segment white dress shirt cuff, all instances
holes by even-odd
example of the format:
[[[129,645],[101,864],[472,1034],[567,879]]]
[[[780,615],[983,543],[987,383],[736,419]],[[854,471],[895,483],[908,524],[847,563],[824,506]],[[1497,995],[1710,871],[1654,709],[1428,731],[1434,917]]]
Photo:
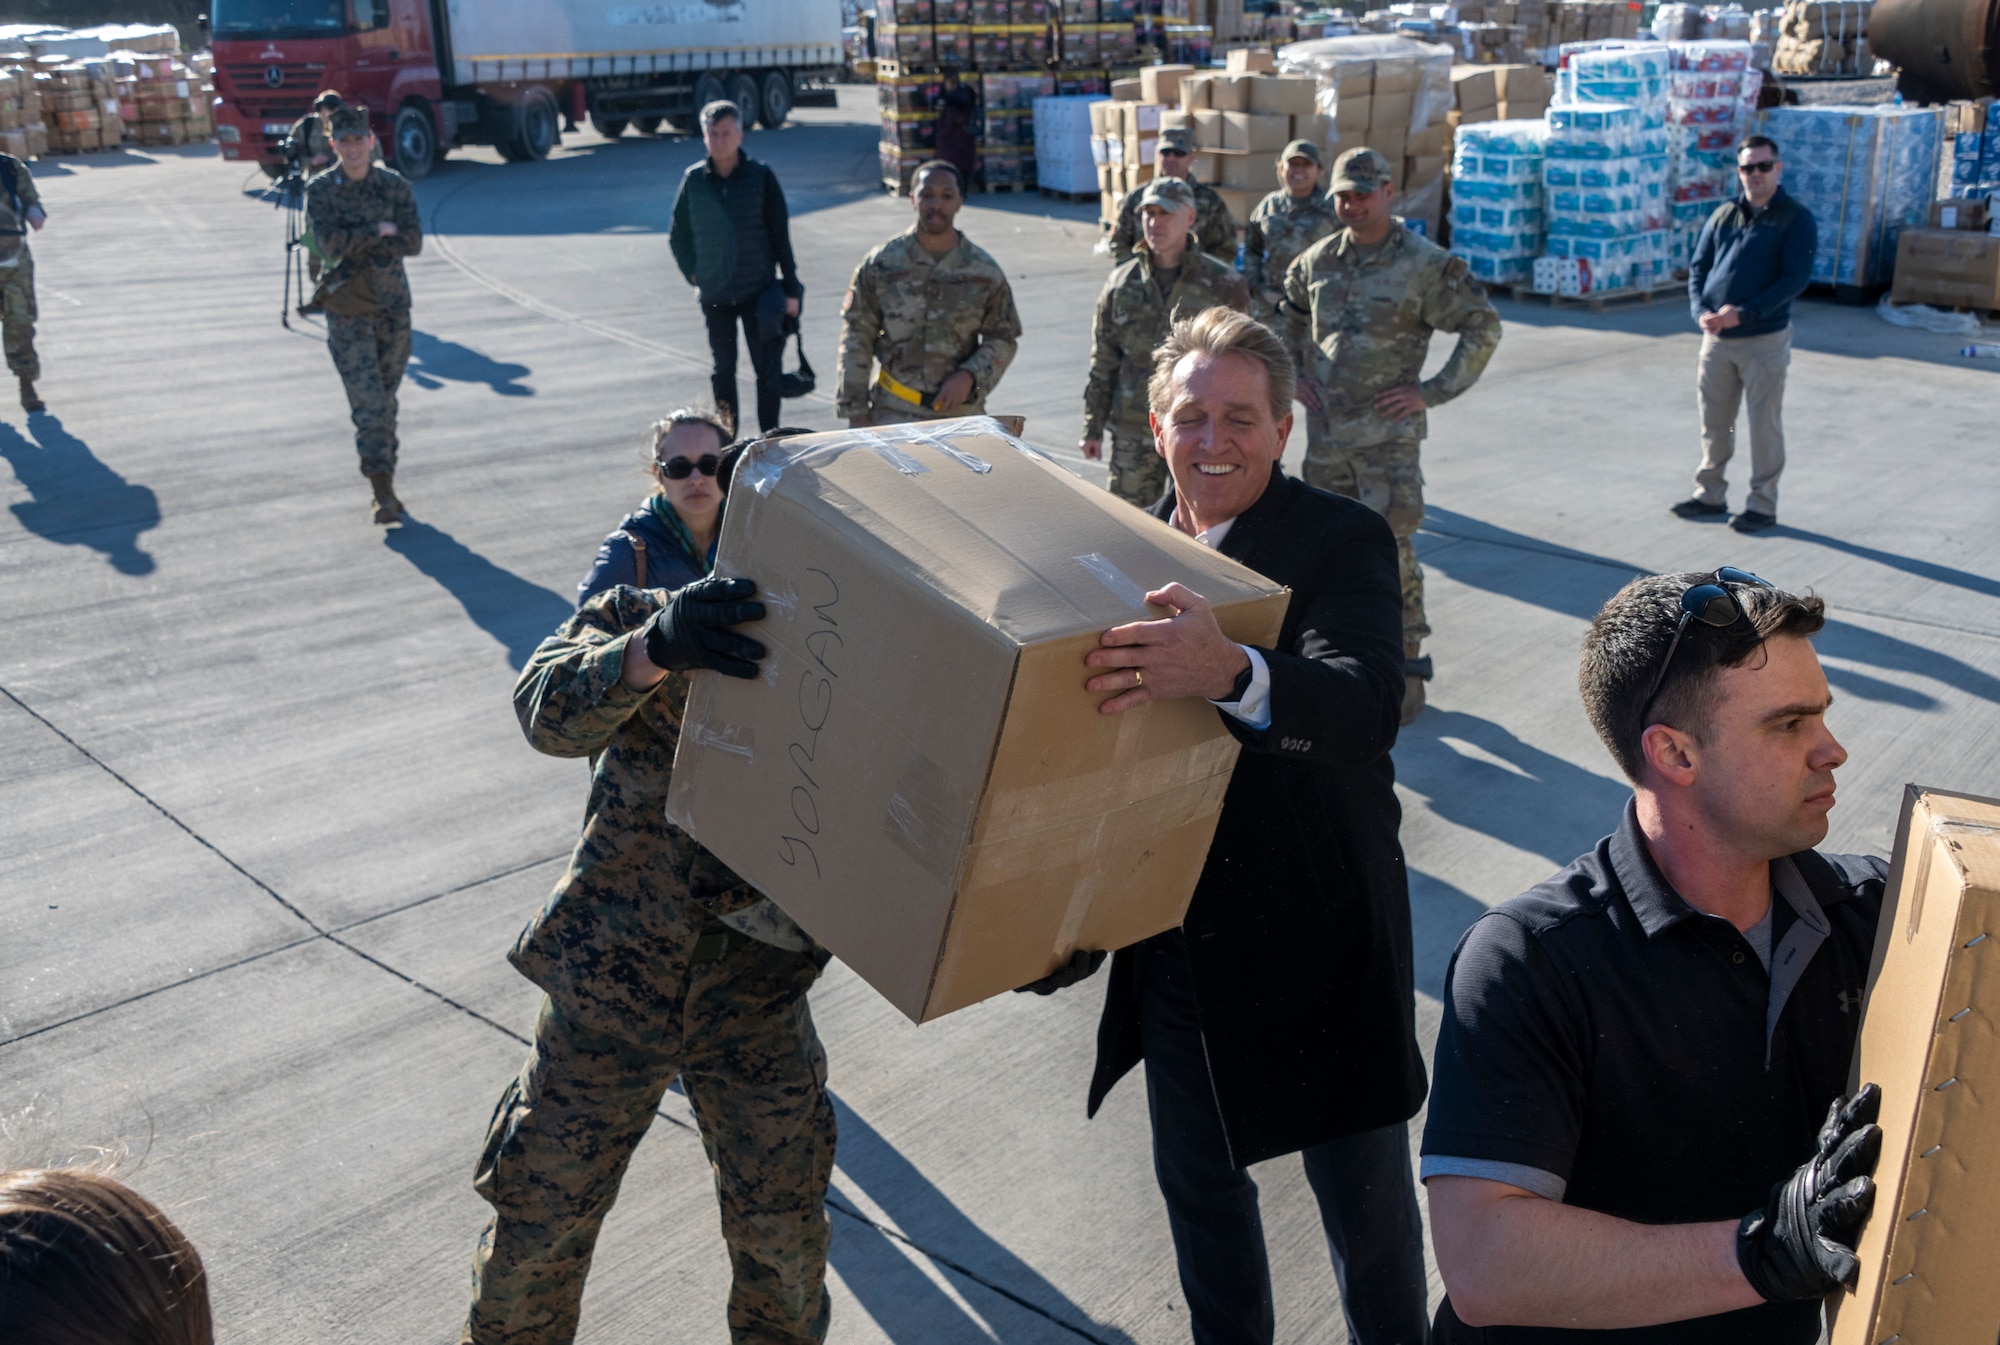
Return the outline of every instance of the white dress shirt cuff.
[[[1217,708],[1256,730],[1266,730],[1271,724],[1270,701],[1271,680],[1268,664],[1258,649],[1245,645],[1239,645],[1250,659],[1252,677],[1249,687],[1239,701],[1211,701]]]

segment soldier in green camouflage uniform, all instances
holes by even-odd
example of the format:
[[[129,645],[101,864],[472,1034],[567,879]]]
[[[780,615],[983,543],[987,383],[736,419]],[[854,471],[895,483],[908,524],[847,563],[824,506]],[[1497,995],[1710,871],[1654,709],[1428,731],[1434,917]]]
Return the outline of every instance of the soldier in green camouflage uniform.
[[[1307,247],[1340,228],[1333,199],[1323,191],[1323,159],[1319,145],[1301,138],[1288,144],[1276,163],[1280,187],[1263,198],[1254,209],[1244,231],[1244,271],[1251,295],[1251,315],[1282,333],[1276,310],[1284,295],[1284,278],[1287,268]],[[1328,457],[1328,447],[1322,440],[1325,425],[1318,417],[1306,416],[1307,459]]]
[[[1308,454],[1303,475],[1310,485],[1362,500],[1387,518],[1398,541],[1403,583],[1406,672],[1405,723],[1421,708],[1430,661],[1420,658],[1422,639],[1430,633],[1423,606],[1422,576],[1411,541],[1423,518],[1420,443],[1427,430],[1425,410],[1455,398],[1476,383],[1501,339],[1501,320],[1464,263],[1410,230],[1388,212],[1395,187],[1387,159],[1366,148],[1345,152],[1336,163],[1331,188],[1344,228],[1301,253],[1286,272],[1282,314],[1300,374],[1300,396],[1321,428],[1321,455]],[[1442,371],[1419,383],[1433,330],[1456,333],[1460,339]]]
[[[1192,132],[1185,128],[1164,129],[1158,138],[1156,171],[1160,177],[1178,178],[1192,189],[1197,211],[1194,230],[1201,251],[1233,267],[1236,261],[1238,228],[1223,199],[1210,187],[1195,180],[1192,171],[1194,148]],[[1131,260],[1143,236],[1140,216],[1142,191],[1127,194],[1109,242],[1114,266]]]
[[[387,525],[400,522],[404,511],[392,488],[397,459],[397,393],[411,350],[410,289],[402,260],[421,250],[422,231],[413,190],[399,173],[368,161],[375,144],[364,107],[343,106],[329,119],[339,166],[312,179],[306,190],[307,225],[315,248],[330,261],[320,280],[320,299],[326,314],[329,350],[343,380],[350,406],[361,470],[373,490],[375,523]]]
[[[293,124],[285,142],[285,152],[288,161],[296,163],[304,175],[309,177],[332,165],[336,158],[326,125],[332,114],[345,104],[338,92],[327,90],[317,96],[310,111]]]
[[[842,307],[843,332],[836,377],[836,414],[859,426],[984,414],[986,400],[1013,358],[1022,329],[1009,283],[999,263],[956,230],[954,220],[965,199],[956,167],[938,159],[920,166],[913,179],[911,195],[917,218],[915,227],[871,251],[855,270]]]
[[[31,413],[46,409],[33,385],[40,376],[39,360],[33,342],[37,314],[32,255],[27,239],[30,232],[41,230],[47,217],[27,165],[10,155],[0,156],[0,258],[0,331],[8,367],[18,379],[22,408]]]
[[[591,758],[592,782],[584,825],[567,872],[509,954],[514,966],[546,992],[532,1053],[497,1105],[473,1184],[495,1211],[474,1256],[473,1296],[461,1345],[567,1345],[577,1331],[579,1307],[599,1230],[668,1085],[679,1077],[711,1164],[733,1275],[726,1320],[733,1345],[805,1345],[825,1339],[831,1312],[824,1280],[830,1233],[824,1203],[834,1159],[836,1124],[807,994],[828,958],[791,920],[663,816],[692,666],[753,676],[763,648],[725,628],[763,615],[750,581],[703,579],[673,592],[616,585],[596,593],[530,658],[513,696],[528,741],[546,754]],[[738,642],[704,664],[669,656],[691,626],[707,641]]]
[[[1154,351],[1167,338],[1173,323],[1217,305],[1247,312],[1249,297],[1243,277],[1230,266],[1192,246],[1196,206],[1192,189],[1182,179],[1157,177],[1139,194],[1144,234],[1138,253],[1111,273],[1098,300],[1093,325],[1093,352],[1085,394],[1085,414],[1081,450],[1088,460],[1101,459],[1103,434],[1108,427],[1113,438],[1108,489],[1135,505],[1148,508],[1164,495],[1169,478],[1166,463],[1156,450],[1149,418],[1148,386],[1154,367]]]

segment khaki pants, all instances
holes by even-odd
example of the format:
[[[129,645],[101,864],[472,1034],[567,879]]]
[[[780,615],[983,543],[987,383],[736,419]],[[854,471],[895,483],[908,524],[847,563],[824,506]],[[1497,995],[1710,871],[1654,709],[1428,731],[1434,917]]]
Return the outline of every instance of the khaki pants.
[[[1695,498],[1707,504],[1726,504],[1725,468],[1734,453],[1736,423],[1740,407],[1747,401],[1752,470],[1745,509],[1774,516],[1777,512],[1777,483],[1785,461],[1782,421],[1782,402],[1791,345],[1791,327],[1768,335],[1731,339],[1705,335],[1699,355],[1697,389],[1702,425],[1703,461],[1695,477]]]
[[[1431,633],[1424,608],[1422,571],[1415,554],[1413,540],[1424,519],[1419,440],[1406,440],[1346,449],[1332,448],[1315,457],[1311,439],[1302,475],[1310,486],[1361,501],[1386,519],[1396,539],[1403,601],[1405,654],[1415,658],[1421,641]]]
[[[825,1339],[831,1307],[823,1282],[830,1235],[824,1204],[834,1159],[836,1129],[821,1050],[806,1000],[820,967],[809,955],[783,950],[731,933],[722,957],[690,966],[682,1021],[668,1026],[660,1046],[648,1046],[580,1029],[545,999],[529,1060],[498,1104],[473,1186],[495,1209],[475,1255],[472,1304],[460,1345],[567,1345],[576,1335],[581,1297],[601,1225],[668,1084],[678,1076],[699,1126],[713,1174],[733,1275],[728,1307],[729,1340],[736,1345],[812,1345]]]

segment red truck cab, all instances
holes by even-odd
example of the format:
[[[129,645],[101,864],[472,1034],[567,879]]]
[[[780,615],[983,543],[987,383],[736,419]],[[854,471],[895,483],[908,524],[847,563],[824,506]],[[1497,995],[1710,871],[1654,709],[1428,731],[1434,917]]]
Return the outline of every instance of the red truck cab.
[[[335,90],[347,103],[366,105],[385,159],[410,177],[428,174],[446,141],[440,121],[442,90],[429,0],[212,0],[210,31],[215,61],[216,123],[223,159],[258,162],[273,177],[285,168],[285,142],[292,126],[323,90]]]

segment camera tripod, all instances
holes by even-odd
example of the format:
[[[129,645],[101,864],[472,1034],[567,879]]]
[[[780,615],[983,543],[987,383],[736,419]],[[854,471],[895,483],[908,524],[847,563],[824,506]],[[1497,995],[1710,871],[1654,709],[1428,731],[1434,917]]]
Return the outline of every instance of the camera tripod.
[[[289,330],[289,319],[293,310],[294,285],[301,307],[309,298],[313,290],[308,281],[304,254],[307,248],[303,240],[306,230],[304,203],[304,177],[295,164],[289,164],[286,173],[269,188],[274,197],[274,208],[282,212],[285,243],[283,289],[280,314],[281,324]]]

